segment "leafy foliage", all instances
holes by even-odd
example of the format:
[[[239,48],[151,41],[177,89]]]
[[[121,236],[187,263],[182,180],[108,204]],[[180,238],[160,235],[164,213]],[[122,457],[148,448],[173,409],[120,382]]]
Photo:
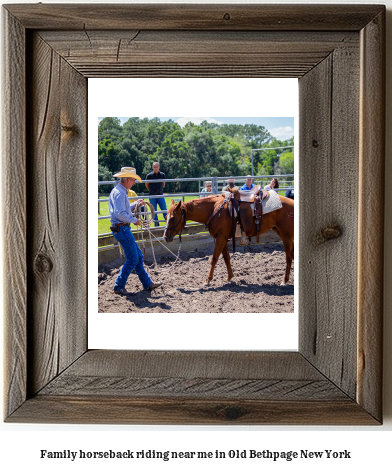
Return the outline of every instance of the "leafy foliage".
[[[167,178],[187,178],[225,176],[234,176],[251,174],[252,149],[293,145],[293,139],[284,141],[276,140],[264,127],[252,124],[242,125],[209,123],[205,121],[198,126],[190,122],[183,128],[172,120],[162,122],[158,117],[153,119],[133,117],[122,125],[119,119],[114,117],[106,117],[98,125],[98,148],[99,180],[110,180],[109,176],[119,171],[123,166],[134,166],[143,180],[152,169],[152,164],[156,161],[160,163],[161,171],[165,172]],[[257,174],[291,173],[294,165],[292,148],[274,150],[254,151],[254,169]],[[197,181],[183,183],[167,183],[165,189],[169,193],[178,191],[189,192],[198,191]],[[139,184],[136,193],[145,191],[144,185]]]
[[[103,166],[99,164],[98,167],[98,181],[112,181],[113,179],[112,173],[104,166]],[[106,193],[110,193],[110,192],[113,187],[112,185],[99,185],[98,188],[98,192],[99,194]]]

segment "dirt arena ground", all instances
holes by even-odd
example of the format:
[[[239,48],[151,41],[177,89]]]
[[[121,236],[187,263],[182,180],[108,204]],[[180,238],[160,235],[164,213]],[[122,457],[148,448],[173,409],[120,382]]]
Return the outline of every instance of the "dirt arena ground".
[[[225,281],[228,275],[222,255],[215,268],[214,278],[209,286],[203,286],[209,271],[213,247],[198,251],[180,254],[181,261],[168,271],[164,271],[171,267],[175,259],[173,255],[157,257],[158,269],[154,269],[153,259],[145,258],[145,264],[153,281],[163,281],[163,286],[152,292],[144,291],[136,275],[131,273],[125,289],[134,293],[128,296],[120,296],[113,293],[113,285],[123,262],[119,261],[101,265],[98,270],[98,312],[103,313],[137,313],[152,312],[185,313],[294,313],[294,264],[291,273],[289,283],[285,286],[280,286],[286,265],[283,243],[271,243],[262,245],[251,245],[237,248],[233,257],[230,246],[231,263],[235,277],[229,282]]]

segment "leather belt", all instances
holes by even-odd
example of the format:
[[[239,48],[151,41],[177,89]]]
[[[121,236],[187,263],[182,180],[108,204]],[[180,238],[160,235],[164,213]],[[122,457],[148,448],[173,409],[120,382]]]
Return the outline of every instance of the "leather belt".
[[[112,224],[110,227],[110,229],[111,231],[116,233],[119,232],[119,228],[122,226],[128,226],[129,228],[129,224],[125,223],[115,223],[117,224]]]

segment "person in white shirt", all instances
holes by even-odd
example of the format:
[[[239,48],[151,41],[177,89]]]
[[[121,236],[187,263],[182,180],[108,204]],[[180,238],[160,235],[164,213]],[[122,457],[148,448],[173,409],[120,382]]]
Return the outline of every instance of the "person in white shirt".
[[[279,183],[277,178],[272,178],[269,184],[264,187],[265,190],[271,190],[276,191],[279,187]]]

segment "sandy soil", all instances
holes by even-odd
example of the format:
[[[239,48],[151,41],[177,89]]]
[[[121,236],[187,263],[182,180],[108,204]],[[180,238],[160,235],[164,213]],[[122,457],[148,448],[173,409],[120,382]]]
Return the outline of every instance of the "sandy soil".
[[[234,256],[230,253],[234,277],[230,282],[225,281],[228,273],[222,256],[215,268],[214,278],[209,286],[203,286],[209,271],[213,247],[180,255],[181,261],[172,267],[175,257],[170,256],[157,257],[158,268],[153,264],[153,260],[146,258],[145,264],[153,281],[163,281],[163,286],[152,292],[144,291],[136,274],[131,274],[128,280],[126,289],[134,293],[128,296],[121,296],[114,294],[113,289],[115,280],[122,265],[121,260],[102,265],[98,268],[98,312],[103,313],[133,313],[154,312],[187,313],[290,313],[294,312],[294,265],[292,269],[289,282],[286,286],[280,286],[285,268],[285,254],[281,242],[261,245],[252,245],[237,248]]]

